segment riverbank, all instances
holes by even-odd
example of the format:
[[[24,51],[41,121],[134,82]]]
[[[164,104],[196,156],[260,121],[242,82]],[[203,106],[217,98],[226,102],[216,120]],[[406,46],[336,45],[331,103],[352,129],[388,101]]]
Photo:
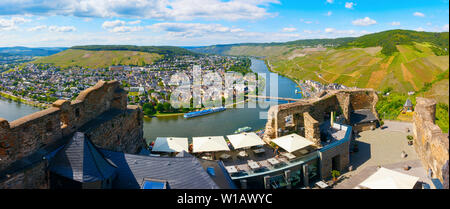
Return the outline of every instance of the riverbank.
[[[18,96],[12,95],[12,94],[0,91],[0,97],[2,97],[8,99],[9,99],[18,103],[26,104],[31,106],[40,108],[45,109],[50,107],[50,105],[32,101],[29,100]]]

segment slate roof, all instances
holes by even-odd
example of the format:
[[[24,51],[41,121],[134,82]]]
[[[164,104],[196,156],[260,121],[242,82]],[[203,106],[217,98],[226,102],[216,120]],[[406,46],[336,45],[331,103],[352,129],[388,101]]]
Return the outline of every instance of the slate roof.
[[[405,103],[404,106],[405,107],[412,107],[413,106],[411,100],[408,98]]]
[[[350,114],[350,120],[351,124],[357,124],[369,122],[378,120],[375,116],[370,109],[358,109],[360,110],[356,110]]]
[[[116,176],[113,182],[113,188],[126,189],[137,189],[141,188],[144,179],[151,179],[167,181],[171,189],[218,189],[220,188],[202,166],[198,159],[192,156],[178,157],[158,157],[139,155],[129,154],[100,149],[104,156],[112,161],[116,166],[117,164]]]
[[[49,170],[54,173],[79,182],[92,182],[104,180],[114,175],[116,169],[114,164],[108,162],[91,142],[87,139],[83,133],[77,132],[69,142],[60,150],[56,154],[50,161]]]

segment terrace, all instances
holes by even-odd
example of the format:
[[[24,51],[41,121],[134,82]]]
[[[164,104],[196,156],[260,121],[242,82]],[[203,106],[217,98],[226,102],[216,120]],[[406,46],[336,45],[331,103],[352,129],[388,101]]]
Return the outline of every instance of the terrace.
[[[335,123],[332,126],[328,121],[320,125],[322,147],[318,147],[313,143],[307,139],[297,134],[292,134],[273,139],[270,144],[265,143],[258,135],[252,132],[232,135],[228,135],[226,140],[224,136],[196,137],[193,138],[193,146],[189,148],[190,152],[198,158],[206,160],[220,160],[222,161],[232,180],[238,181],[246,179],[255,186],[255,182],[260,182],[269,175],[270,181],[285,182],[290,182],[293,187],[300,187],[316,180],[320,177],[319,166],[317,163],[320,158],[322,152],[337,146],[349,140],[351,135],[351,127]],[[289,170],[293,174],[289,177],[284,177]],[[281,176],[284,180],[275,180]],[[187,138],[182,139],[187,143]]]
[[[263,145],[261,146],[256,146],[249,149],[241,150],[233,150],[225,153],[231,156],[227,159],[222,159],[230,175],[233,180],[241,179],[251,177],[260,176],[279,171],[285,170],[292,167],[301,165],[311,160],[319,157],[318,153],[313,147],[291,153],[287,152],[280,152],[280,154],[276,155],[275,150],[268,145]],[[215,153],[219,158],[224,153]]]

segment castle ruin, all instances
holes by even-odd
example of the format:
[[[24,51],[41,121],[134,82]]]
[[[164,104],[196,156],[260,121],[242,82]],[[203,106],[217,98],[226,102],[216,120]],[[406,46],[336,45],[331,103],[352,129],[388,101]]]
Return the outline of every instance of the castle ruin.
[[[138,153],[146,144],[143,135],[143,114],[140,106],[127,105],[127,94],[120,86],[119,81],[99,81],[96,85],[81,92],[79,96],[73,101],[59,100],[53,103],[52,107],[26,116],[11,122],[0,118],[0,188],[49,188],[48,179],[47,162],[44,157],[63,145],[72,137],[75,132],[83,132],[97,147],[109,150],[128,153]]]

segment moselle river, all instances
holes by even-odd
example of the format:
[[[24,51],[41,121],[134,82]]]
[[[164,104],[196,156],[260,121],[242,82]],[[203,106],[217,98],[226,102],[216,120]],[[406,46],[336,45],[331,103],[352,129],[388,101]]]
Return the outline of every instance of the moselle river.
[[[266,121],[267,111],[270,106],[286,102],[280,101],[251,100],[243,106],[245,108],[228,108],[225,111],[188,119],[184,119],[182,115],[178,116],[146,118],[144,120],[144,136],[148,141],[152,141],[161,136],[187,137],[191,140],[192,137],[201,136],[216,136],[233,134],[235,130],[241,127],[248,126],[253,128],[253,130],[264,128]],[[251,69],[255,72],[260,73],[265,73],[266,85],[265,92],[277,92],[277,95],[267,93],[268,96],[272,96],[292,98],[301,98],[300,94],[295,94],[296,83],[286,77],[275,75],[278,85],[269,86],[270,80],[269,71],[263,60],[252,59]],[[11,121],[40,110],[40,109],[23,104],[19,104],[15,102],[4,99],[0,99],[0,117]],[[278,86],[278,90],[274,86]]]

